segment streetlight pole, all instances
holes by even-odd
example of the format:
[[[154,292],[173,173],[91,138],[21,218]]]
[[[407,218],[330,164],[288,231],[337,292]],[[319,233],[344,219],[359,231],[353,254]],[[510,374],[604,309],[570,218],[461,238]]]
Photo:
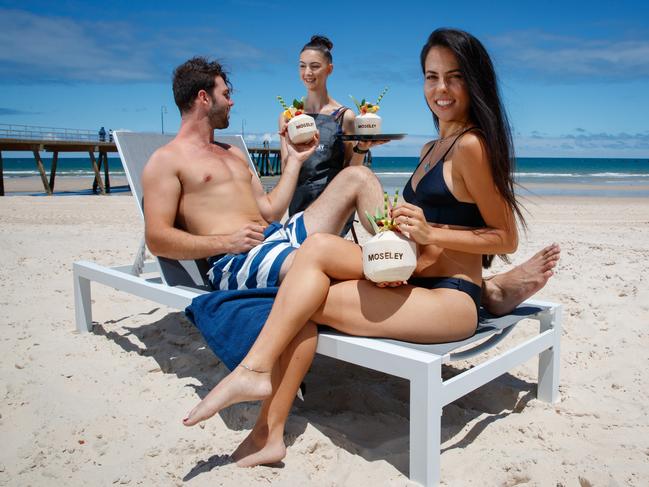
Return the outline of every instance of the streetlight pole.
[[[164,134],[164,114],[167,113],[167,109],[165,105],[162,105],[161,108],[161,133]]]
[[[242,138],[245,140],[244,128],[246,121],[245,119],[242,119],[241,124],[241,130]]]

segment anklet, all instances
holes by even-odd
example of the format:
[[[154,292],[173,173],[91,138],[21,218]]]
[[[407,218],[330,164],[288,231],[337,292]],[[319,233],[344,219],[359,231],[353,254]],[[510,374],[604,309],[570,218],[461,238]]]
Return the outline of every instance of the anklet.
[[[238,365],[249,371],[257,373],[270,373],[270,371],[263,371],[254,369],[242,363],[241,363]]]

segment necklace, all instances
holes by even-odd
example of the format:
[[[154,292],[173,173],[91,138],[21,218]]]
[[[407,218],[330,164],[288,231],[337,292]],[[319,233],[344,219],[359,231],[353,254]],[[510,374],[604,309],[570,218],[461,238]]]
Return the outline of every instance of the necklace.
[[[470,128],[463,127],[452,133],[444,137],[439,138],[434,142],[433,146],[429,152],[432,153],[438,144],[447,140],[453,137],[457,136],[473,127],[468,127]],[[424,172],[425,174],[430,170],[433,165],[430,160],[424,164]]]

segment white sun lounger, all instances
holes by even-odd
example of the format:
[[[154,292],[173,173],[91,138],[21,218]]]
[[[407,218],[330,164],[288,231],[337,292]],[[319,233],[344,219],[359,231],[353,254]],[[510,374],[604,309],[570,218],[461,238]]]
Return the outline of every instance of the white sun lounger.
[[[538,398],[551,404],[558,401],[560,335],[561,331],[561,306],[554,303],[528,300],[507,316],[482,320],[475,336],[460,342],[430,345],[415,344],[393,340],[355,337],[328,330],[319,331],[317,353],[410,380],[410,442],[409,475],[411,479],[426,486],[438,485],[440,477],[441,418],[443,407],[532,358],[538,355]],[[182,311],[198,295],[209,291],[200,261],[178,261],[162,258],[146,263],[142,262],[144,247],[143,243],[134,264],[108,268],[85,260],[73,263],[76,325],[80,333],[92,330],[91,295],[90,283],[94,281]],[[115,131],[114,136],[133,194],[142,213],[141,171],[152,153],[170,140],[173,136]],[[443,364],[477,355],[499,343],[524,317],[539,321],[539,332],[522,343],[513,344],[499,354],[447,380],[442,379],[441,368]],[[218,141],[238,146],[248,154],[241,136],[218,136]]]

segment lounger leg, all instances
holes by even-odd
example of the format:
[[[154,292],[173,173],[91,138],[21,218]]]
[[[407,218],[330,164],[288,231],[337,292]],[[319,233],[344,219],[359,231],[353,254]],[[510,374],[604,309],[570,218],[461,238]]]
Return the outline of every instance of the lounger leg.
[[[442,395],[441,362],[441,357],[433,362],[419,365],[416,375],[410,378],[410,469],[409,473],[410,479],[427,487],[438,485],[440,480],[440,455],[441,433]]]
[[[560,340],[562,331],[561,326],[561,306],[555,306],[542,316],[540,322],[540,331],[543,332],[549,330],[554,330],[553,346],[539,354],[538,384],[537,397],[541,400],[550,403],[555,403],[559,401],[559,382],[560,360]]]
[[[89,332],[92,328],[92,312],[90,280],[80,276],[76,264],[73,268],[75,311],[76,327],[79,332]]]

